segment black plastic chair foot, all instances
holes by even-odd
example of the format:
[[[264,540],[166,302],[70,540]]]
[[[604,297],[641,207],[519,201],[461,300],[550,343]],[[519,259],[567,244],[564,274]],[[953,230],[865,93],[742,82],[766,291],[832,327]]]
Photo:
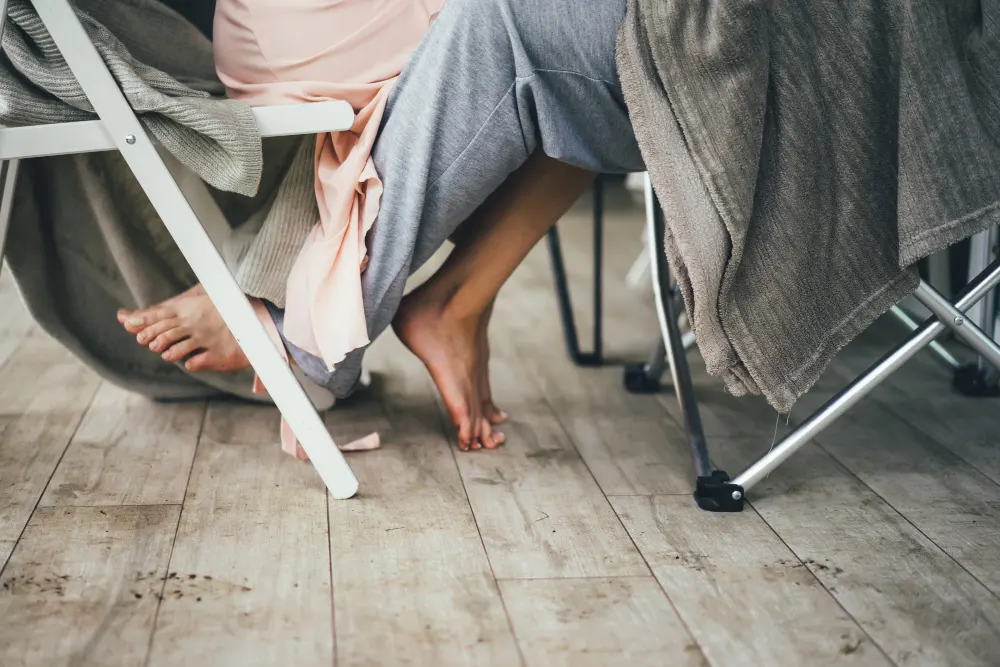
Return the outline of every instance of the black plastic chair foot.
[[[723,471],[715,470],[708,476],[701,476],[697,478],[694,496],[699,508],[706,511],[715,512],[739,512],[743,511],[745,491],[741,486],[731,483],[728,474]]]
[[[603,365],[604,361],[602,355],[595,353],[582,353],[571,359],[577,366],[584,367],[598,367]]]
[[[625,366],[623,374],[623,384],[626,391],[632,394],[651,394],[661,392],[662,386],[659,378],[651,376],[649,372],[649,365],[645,363],[633,363]]]
[[[975,364],[971,364],[962,367],[955,371],[953,385],[958,392],[968,397],[989,398],[1000,396],[1000,382],[997,381],[996,376]]]

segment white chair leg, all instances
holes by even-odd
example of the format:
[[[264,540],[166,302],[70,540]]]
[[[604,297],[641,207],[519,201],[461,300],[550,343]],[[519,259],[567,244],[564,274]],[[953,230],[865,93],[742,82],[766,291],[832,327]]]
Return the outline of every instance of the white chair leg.
[[[38,13],[147,196],[243,350],[334,498],[352,497],[358,489],[358,482],[293,373],[271,340],[161,158],[89,39],[67,0],[32,0]]]
[[[6,245],[6,239],[12,211],[12,206],[19,164],[19,160],[5,160],[0,162],[0,267],[2,262]]]
[[[221,249],[228,239],[232,232],[228,221],[225,215],[213,197],[208,187],[202,179],[188,169],[175,157],[164,149],[158,147],[158,153],[211,240],[217,249]]]

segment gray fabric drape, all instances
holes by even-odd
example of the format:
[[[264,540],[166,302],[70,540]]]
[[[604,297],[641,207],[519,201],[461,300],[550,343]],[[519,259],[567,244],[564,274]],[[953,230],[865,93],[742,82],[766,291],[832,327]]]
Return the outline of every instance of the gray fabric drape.
[[[923,257],[1000,222],[1000,2],[996,0],[873,0],[789,2],[758,0],[631,0],[619,38],[617,60],[626,100],[643,156],[667,217],[667,250],[710,373],[721,376],[733,394],[760,393],[782,413],[814,383],[835,352],[915,287],[917,277],[906,268]]]
[[[7,260],[29,310],[40,325],[110,381],[155,398],[201,397],[222,391],[250,398],[250,375],[188,374],[181,366],[165,363],[136,344],[114,319],[117,307],[142,306],[170,297],[196,281],[123,159],[114,152],[29,160],[21,165],[8,240]],[[88,33],[144,125],[172,157],[217,189],[208,189],[197,178],[185,181],[186,194],[218,205],[234,231],[222,249],[245,292],[283,305],[286,276],[301,244],[318,217],[312,182],[312,137],[261,141],[249,107],[220,97],[224,89],[215,74],[211,42],[182,17],[156,0],[76,0],[74,4]],[[93,119],[92,109],[30,4],[23,0],[10,0],[0,68],[0,124],[12,126]]]

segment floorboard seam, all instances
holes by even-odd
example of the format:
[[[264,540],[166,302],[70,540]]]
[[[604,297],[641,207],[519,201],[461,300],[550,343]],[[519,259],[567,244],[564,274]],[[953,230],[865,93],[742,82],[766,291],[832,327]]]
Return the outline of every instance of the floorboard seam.
[[[198,453],[201,447],[201,442],[206,425],[210,402],[204,402],[201,423],[197,434],[195,447],[193,452],[183,496],[176,522],[174,536],[171,542],[167,560],[165,574],[157,600],[157,604],[150,630],[150,635],[147,647],[146,657],[143,663],[144,667],[148,667],[151,660],[153,647],[158,623],[158,619],[164,597],[164,593],[170,570],[173,554],[183,515],[184,504],[186,498]]]
[[[0,566],[0,576],[2,576],[10,559],[18,545],[40,504],[46,492],[68,449],[91,407],[103,382],[98,382],[95,386],[94,390],[89,399],[85,408],[81,411],[80,416],[67,439],[59,456],[37,498],[30,514],[22,527],[6,560]]]

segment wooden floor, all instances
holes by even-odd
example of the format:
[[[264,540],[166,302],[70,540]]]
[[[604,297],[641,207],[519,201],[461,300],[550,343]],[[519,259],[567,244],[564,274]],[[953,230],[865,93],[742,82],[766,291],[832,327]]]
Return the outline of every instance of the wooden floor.
[[[0,532],[0,666],[374,666],[640,666],[999,665],[1000,655],[1000,401],[963,399],[951,391],[948,377],[926,353],[752,491],[748,510],[736,515],[706,515],[693,507],[691,467],[672,396],[630,397],[622,391],[620,368],[578,369],[565,360],[545,248],[539,248],[512,280],[497,306],[492,333],[495,396],[512,417],[505,447],[495,453],[458,453],[425,370],[389,335],[369,355],[377,383],[365,394],[332,410],[327,423],[340,440],[379,430],[384,448],[350,457],[363,489],[352,501],[330,501],[312,469],[280,453],[275,410],[228,402],[155,405],[103,382],[30,324],[6,278],[0,298]],[[648,293],[626,289],[622,278],[640,246],[639,212],[618,193],[609,229],[606,347],[615,359],[643,359],[656,337]],[[760,400],[729,398],[691,355],[715,462],[736,473],[790,427]],[[847,350],[791,416],[792,426],[902,333],[884,322]],[[563,227],[582,322],[588,313],[586,208],[570,213]]]

